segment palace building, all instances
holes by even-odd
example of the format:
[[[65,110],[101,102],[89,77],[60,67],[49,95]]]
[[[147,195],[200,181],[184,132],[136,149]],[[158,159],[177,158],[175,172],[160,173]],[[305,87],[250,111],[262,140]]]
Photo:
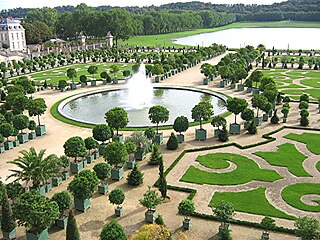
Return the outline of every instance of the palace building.
[[[0,49],[3,48],[8,49],[11,51],[26,51],[26,41],[25,30],[18,20],[10,18],[3,18],[5,19],[0,19]]]

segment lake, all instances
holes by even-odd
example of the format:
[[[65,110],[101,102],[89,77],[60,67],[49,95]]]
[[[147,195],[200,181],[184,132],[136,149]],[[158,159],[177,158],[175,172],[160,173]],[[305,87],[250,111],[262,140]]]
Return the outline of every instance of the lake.
[[[180,44],[194,46],[200,45],[201,46],[209,46],[214,43],[225,45],[230,48],[237,48],[249,45],[256,47],[261,43],[270,49],[273,47],[277,49],[287,49],[289,45],[289,49],[320,49],[320,45],[319,41],[320,37],[320,28],[236,28],[216,32],[199,34],[175,39],[175,43]]]

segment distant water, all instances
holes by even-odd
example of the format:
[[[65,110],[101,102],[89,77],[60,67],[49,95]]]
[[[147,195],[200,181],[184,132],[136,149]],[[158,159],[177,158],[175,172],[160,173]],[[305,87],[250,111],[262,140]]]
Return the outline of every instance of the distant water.
[[[225,45],[230,48],[237,48],[249,45],[256,47],[261,43],[265,45],[266,47],[271,49],[273,46],[277,49],[287,49],[289,45],[289,49],[320,49],[320,28],[237,28],[235,29],[231,29],[210,33],[206,33],[175,39],[177,44],[196,46],[198,45],[203,46],[209,46],[214,43]]]

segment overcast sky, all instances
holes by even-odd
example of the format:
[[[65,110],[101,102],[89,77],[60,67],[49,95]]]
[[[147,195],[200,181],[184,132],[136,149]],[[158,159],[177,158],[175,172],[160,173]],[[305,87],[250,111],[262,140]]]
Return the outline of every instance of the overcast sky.
[[[89,0],[57,0],[51,1],[45,0],[0,0],[0,9],[7,9],[19,7],[33,8],[46,6],[51,7],[66,5],[73,5],[75,6],[81,3],[85,3],[90,6],[112,5],[113,6],[138,6],[159,5],[164,4],[172,2],[188,2],[193,0],[183,0],[179,1],[175,0],[120,0],[93,0],[95,1]],[[236,3],[253,4],[271,4],[275,2],[279,2],[282,0],[217,0],[213,1],[203,0],[203,2],[221,3],[230,4]]]

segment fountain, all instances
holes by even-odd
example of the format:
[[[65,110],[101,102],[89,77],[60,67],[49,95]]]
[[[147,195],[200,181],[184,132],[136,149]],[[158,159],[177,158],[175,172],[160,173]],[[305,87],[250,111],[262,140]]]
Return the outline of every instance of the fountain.
[[[141,109],[152,106],[151,105],[153,96],[153,87],[152,87],[150,79],[146,76],[146,70],[145,66],[142,62],[137,72],[130,78],[126,84],[127,94],[126,99],[122,101],[125,105],[123,106],[126,110],[137,109]]]

